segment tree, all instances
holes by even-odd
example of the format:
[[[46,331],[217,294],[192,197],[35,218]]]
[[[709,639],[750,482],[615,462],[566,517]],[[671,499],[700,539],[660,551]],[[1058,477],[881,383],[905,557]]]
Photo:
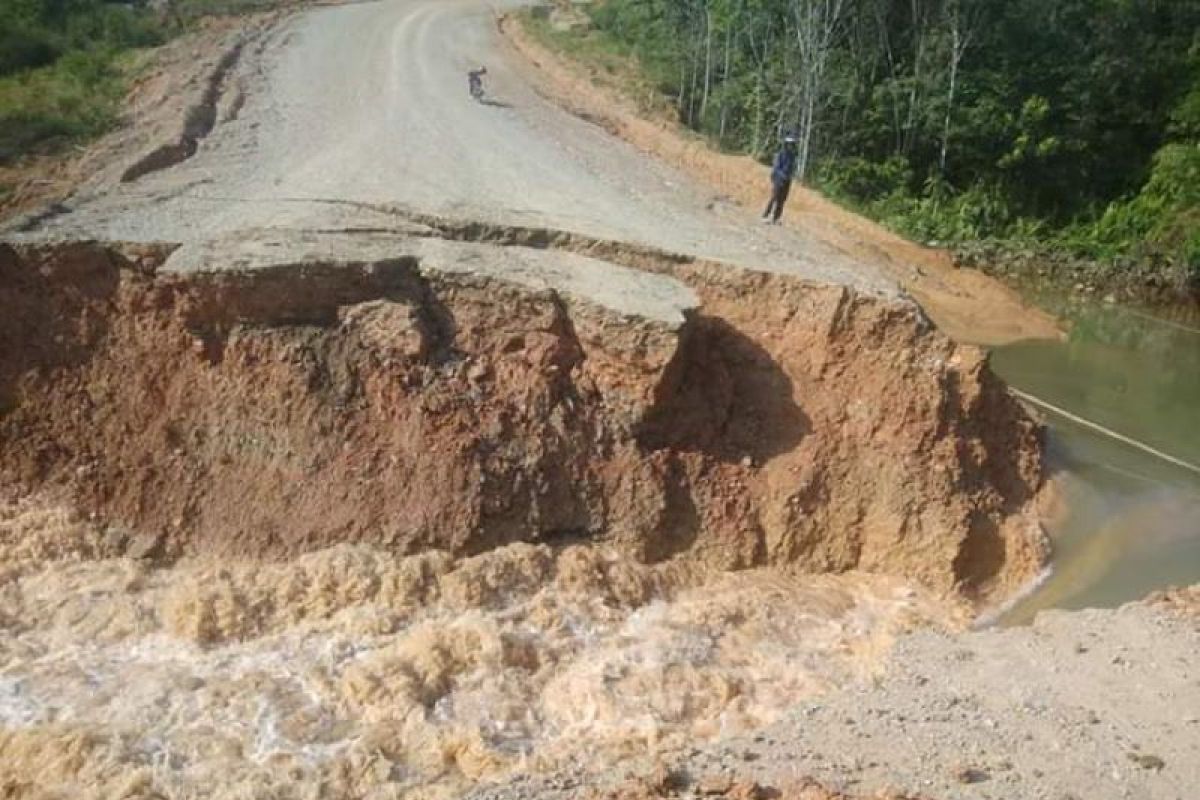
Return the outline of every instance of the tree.
[[[960,70],[964,56],[971,45],[977,28],[983,17],[983,6],[981,0],[945,0],[943,14],[949,34],[949,70],[946,105],[942,129],[941,145],[939,156],[939,171],[944,180],[946,172],[952,118]]]
[[[803,180],[807,175],[814,133],[818,120],[819,105],[825,90],[825,75],[831,52],[841,37],[847,0],[792,0],[799,71],[796,81],[796,101],[798,105],[798,152],[797,175]]]

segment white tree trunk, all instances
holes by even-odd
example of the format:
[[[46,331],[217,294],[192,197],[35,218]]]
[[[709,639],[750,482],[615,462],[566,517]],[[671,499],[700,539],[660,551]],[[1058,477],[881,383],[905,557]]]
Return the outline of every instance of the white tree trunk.
[[[712,44],[713,30],[711,9],[705,8],[705,62],[702,98],[700,108],[700,118],[703,119],[707,109],[711,85],[712,59]]]
[[[948,159],[951,122],[961,64],[969,47],[979,21],[979,5],[968,0],[947,0],[945,8],[951,35],[951,46],[946,110],[944,116],[939,159],[940,174],[945,177]]]
[[[814,138],[817,127],[820,98],[824,93],[825,72],[829,56],[842,29],[846,0],[792,0],[792,4],[800,65],[798,109],[798,145],[797,174],[802,180],[806,177],[811,161]]]

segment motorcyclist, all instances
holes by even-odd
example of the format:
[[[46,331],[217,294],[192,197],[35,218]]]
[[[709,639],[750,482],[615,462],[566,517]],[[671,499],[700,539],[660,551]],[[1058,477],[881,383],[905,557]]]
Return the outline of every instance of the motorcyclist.
[[[477,69],[468,71],[469,94],[478,101],[483,97],[483,84],[482,79],[487,73],[486,67],[481,66]]]

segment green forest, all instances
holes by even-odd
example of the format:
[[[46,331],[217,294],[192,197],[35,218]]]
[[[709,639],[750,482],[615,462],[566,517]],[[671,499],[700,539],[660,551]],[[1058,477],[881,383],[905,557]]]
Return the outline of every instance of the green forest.
[[[582,34],[596,47],[634,59],[640,72],[673,106],[682,122],[730,150],[767,158],[784,130],[796,131],[800,140],[800,173],[804,182],[918,240],[945,244],[986,239],[1039,244],[1105,263],[1138,261],[1167,276],[1178,289],[1200,291],[1200,0],[602,0],[588,7],[592,25]]]

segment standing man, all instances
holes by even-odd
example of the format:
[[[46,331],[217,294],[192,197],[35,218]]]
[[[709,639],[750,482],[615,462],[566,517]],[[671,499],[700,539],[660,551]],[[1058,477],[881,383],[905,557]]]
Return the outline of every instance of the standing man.
[[[763,221],[773,224],[778,224],[788,197],[797,166],[797,140],[794,134],[789,133],[785,136],[783,145],[775,158],[771,175],[772,185],[772,193],[771,198],[762,217]]]

